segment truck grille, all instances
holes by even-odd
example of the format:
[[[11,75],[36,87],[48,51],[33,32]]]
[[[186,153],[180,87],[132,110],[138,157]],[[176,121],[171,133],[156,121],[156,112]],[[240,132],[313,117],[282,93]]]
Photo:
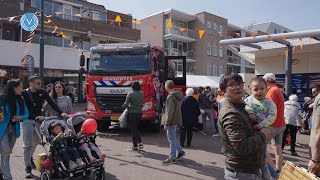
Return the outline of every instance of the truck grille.
[[[106,110],[111,111],[112,114],[121,114],[124,110],[125,109],[121,106],[124,104],[126,97],[126,95],[106,95],[102,96],[96,97],[96,100],[99,108],[101,112],[107,113],[106,112]]]

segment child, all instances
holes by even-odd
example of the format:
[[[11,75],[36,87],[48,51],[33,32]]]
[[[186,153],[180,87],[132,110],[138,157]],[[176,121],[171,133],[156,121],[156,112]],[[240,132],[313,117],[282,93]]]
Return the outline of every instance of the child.
[[[77,148],[76,148],[69,146],[67,139],[64,137],[72,135],[72,131],[70,130],[69,130],[65,133],[63,133],[62,127],[60,123],[56,122],[54,122],[53,124],[52,122],[50,129],[51,135],[49,136],[49,140],[51,143],[55,141],[58,143],[56,151],[57,149],[58,154],[63,160],[63,161],[68,163],[69,167],[69,169],[73,170],[78,167],[84,165],[84,163],[81,159],[78,152]],[[71,154],[71,159],[70,157]]]
[[[91,163],[94,163],[98,160],[94,157],[93,156],[91,151],[94,151],[98,157],[99,157],[100,161],[104,161],[106,157],[106,155],[101,153],[97,146],[93,143],[91,141],[90,137],[86,136],[82,137],[80,136],[86,133],[83,132],[83,127],[77,136],[81,139],[80,140],[79,142],[81,145],[80,149],[84,150],[89,158]]]
[[[273,101],[266,98],[265,97],[267,93],[267,85],[264,79],[260,77],[255,77],[250,81],[249,85],[249,89],[251,93],[251,95],[245,99],[246,104],[246,109],[249,114],[249,119],[253,122],[254,126],[254,129],[258,130],[258,131],[262,129],[263,127],[267,127],[271,125],[276,119],[277,111],[275,103]],[[270,172],[269,172],[267,164],[262,168],[262,173],[263,179],[270,179]],[[267,153],[266,147],[266,143],[263,148]]]

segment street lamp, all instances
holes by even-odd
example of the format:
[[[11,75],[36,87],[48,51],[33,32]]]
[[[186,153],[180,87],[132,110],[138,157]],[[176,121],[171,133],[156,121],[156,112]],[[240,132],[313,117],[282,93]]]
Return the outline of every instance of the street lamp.
[[[40,61],[39,70],[40,78],[43,83],[44,79],[44,31],[43,33],[44,29],[44,0],[41,0],[41,8],[40,6],[41,11],[40,24],[41,25],[40,28]]]

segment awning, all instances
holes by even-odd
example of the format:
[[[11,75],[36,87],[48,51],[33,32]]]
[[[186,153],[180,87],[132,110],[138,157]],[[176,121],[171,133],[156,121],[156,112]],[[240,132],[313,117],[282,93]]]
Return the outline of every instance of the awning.
[[[220,77],[209,76],[193,75],[187,75],[186,80],[186,86],[189,87],[203,87],[210,86],[212,88],[219,88],[219,85]]]

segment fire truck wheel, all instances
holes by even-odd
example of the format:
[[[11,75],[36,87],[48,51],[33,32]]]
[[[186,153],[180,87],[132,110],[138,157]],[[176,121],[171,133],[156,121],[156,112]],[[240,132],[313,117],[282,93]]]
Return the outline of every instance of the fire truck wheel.
[[[97,120],[98,126],[98,128],[97,128],[99,132],[107,131],[111,125],[111,122],[110,121],[102,120]]]

